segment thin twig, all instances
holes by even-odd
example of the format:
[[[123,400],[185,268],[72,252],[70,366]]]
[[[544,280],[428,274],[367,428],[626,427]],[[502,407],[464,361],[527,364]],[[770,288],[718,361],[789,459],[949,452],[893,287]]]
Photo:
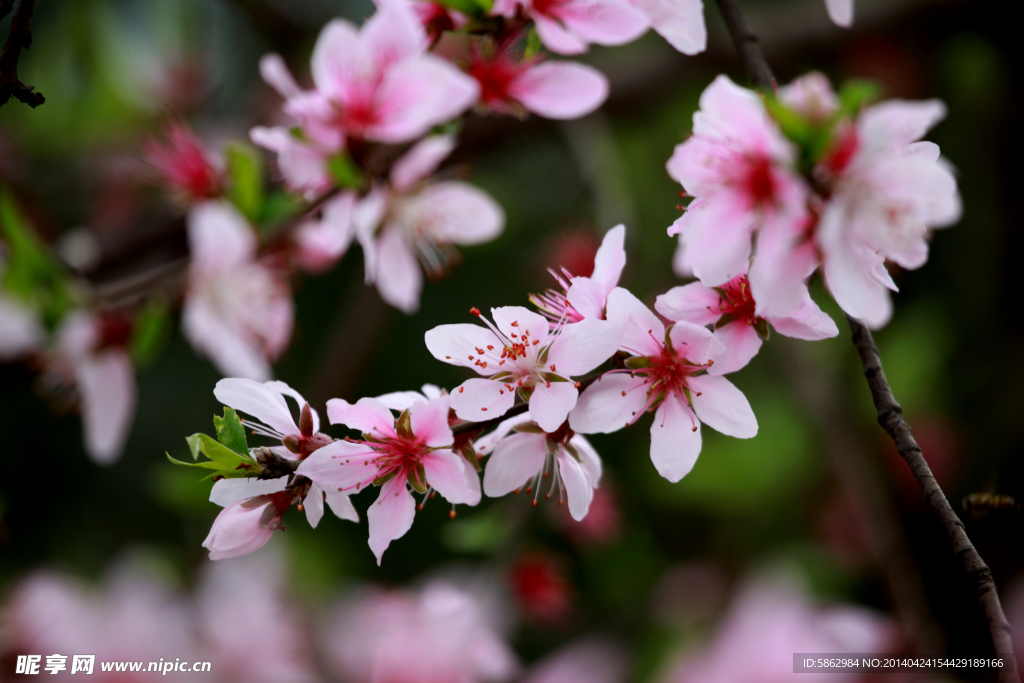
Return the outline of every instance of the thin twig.
[[[13,97],[34,108],[46,101],[43,95],[34,91],[33,87],[19,81],[17,68],[22,49],[28,49],[32,42],[31,23],[35,0],[22,0],[13,15],[7,40],[0,56],[0,107]],[[0,5],[0,20],[8,14],[13,6],[13,0],[4,0]]]
[[[878,412],[878,421],[891,437],[898,451],[910,467],[932,510],[942,525],[964,572],[974,583],[978,601],[986,616],[995,654],[1013,658],[1013,647],[1011,628],[1003,612],[991,571],[982,559],[966,534],[963,524],[953,510],[934,477],[918,446],[884,375],[878,350],[870,333],[860,322],[848,316],[854,343],[859,353],[875,406]],[[774,85],[771,69],[766,62],[756,37],[747,26],[737,0],[718,0],[734,43],[750,79],[757,88],[768,88]],[[1021,683],[1015,666],[1000,669],[998,680],[1002,683]]]
[[[880,424],[892,438],[897,450],[907,463],[925,496],[927,503],[942,525],[963,571],[974,583],[978,601],[985,613],[996,655],[1012,656],[1013,650],[1011,628],[1004,614],[992,573],[971,542],[961,521],[952,508],[932,473],[893,394],[884,374],[878,349],[869,330],[860,322],[848,316],[853,342],[858,351]],[[1002,670],[999,678],[1000,682],[1019,683],[1020,679],[1016,671]]]

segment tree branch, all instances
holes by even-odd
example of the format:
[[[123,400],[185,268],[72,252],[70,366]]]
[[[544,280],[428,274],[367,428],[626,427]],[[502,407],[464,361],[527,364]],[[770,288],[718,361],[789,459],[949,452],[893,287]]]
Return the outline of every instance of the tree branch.
[[[22,0],[13,16],[7,40],[0,56],[0,107],[13,97],[34,108],[43,103],[45,99],[43,95],[34,91],[33,86],[26,85],[19,80],[17,70],[21,51],[30,47],[32,41],[31,23],[35,0]],[[1,0],[0,5],[0,20],[8,14],[13,6],[13,0]]]
[[[978,601],[986,616],[995,654],[1013,657],[1013,645],[1010,626],[1003,612],[991,571],[982,559],[966,534],[963,524],[953,510],[934,477],[893,395],[883,372],[879,353],[870,333],[859,321],[847,316],[878,415],[878,421],[891,437],[898,451],[910,468],[923,492],[929,506],[942,525],[965,574],[973,581]],[[733,42],[741,58],[748,76],[756,87],[763,88],[774,86],[773,77],[756,37],[747,27],[737,0],[718,0]],[[998,680],[1002,683],[1021,683],[1015,667],[1000,669]]]
[[[899,453],[907,463],[923,492],[929,506],[940,522],[963,571],[973,582],[979,603],[985,612],[994,648],[996,654],[1013,656],[1013,645],[1010,626],[1003,612],[991,571],[980,556],[967,535],[962,522],[952,508],[933,475],[892,392],[884,374],[878,349],[869,330],[860,322],[847,316],[852,333],[852,340],[858,351],[880,424],[891,437]],[[1015,670],[1001,672],[999,681],[1018,683],[1020,679]]]

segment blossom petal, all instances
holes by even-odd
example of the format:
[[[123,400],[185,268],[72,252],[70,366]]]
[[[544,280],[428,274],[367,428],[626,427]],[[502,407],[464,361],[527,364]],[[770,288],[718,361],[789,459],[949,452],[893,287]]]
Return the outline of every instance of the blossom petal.
[[[383,485],[377,499],[370,507],[367,512],[369,528],[369,545],[377,560],[379,567],[383,554],[392,541],[405,535],[411,527],[415,516],[415,500],[406,487],[406,481],[400,477],[395,477]]]
[[[395,162],[390,174],[391,187],[397,192],[405,192],[432,174],[444,159],[448,157],[456,146],[455,135],[431,135],[417,143]]]
[[[224,507],[261,495],[265,495],[285,490],[288,483],[288,477],[280,477],[275,479],[264,480],[252,478],[240,478],[222,479],[214,483],[210,495],[209,500],[217,505]]]
[[[579,36],[568,30],[560,22],[541,15],[535,15],[533,20],[537,34],[542,44],[551,51],[562,55],[575,55],[585,53],[587,49],[587,42]]]
[[[558,17],[569,30],[590,42],[605,45],[621,45],[639,38],[649,27],[648,20],[641,11],[623,2],[616,0],[570,0],[557,9]]]
[[[656,411],[651,428],[651,459],[660,475],[674,484],[691,471],[701,450],[700,424],[680,399],[674,396],[668,396]]]
[[[354,193],[346,192],[325,202],[320,220],[310,220],[300,226],[296,233],[296,239],[299,249],[298,257],[299,265],[305,269],[314,272],[322,271],[331,265],[347,252],[355,235],[355,228],[352,216],[357,199]]]
[[[688,55],[694,55],[704,51],[707,43],[707,32],[704,19],[703,4],[701,0],[637,0],[635,4],[646,14],[653,29],[664,38],[678,51]]]
[[[529,402],[529,411],[531,416],[541,429],[547,432],[555,432],[566,420],[569,413],[577,403],[578,391],[571,382],[550,382],[546,384],[538,383],[535,388]]]
[[[438,450],[427,454],[421,458],[428,485],[438,491],[449,503],[458,504],[478,505],[481,498],[479,487],[474,488],[470,486],[464,473],[465,461],[461,456],[449,450]]]
[[[218,401],[225,405],[255,418],[283,435],[297,435],[300,431],[286,402],[282,391],[272,382],[264,383],[245,378],[226,378],[218,381],[213,392]]]
[[[377,12],[363,25],[360,35],[361,42],[369,51],[374,61],[382,67],[419,54],[428,48],[428,39],[421,23],[412,9],[412,2],[388,2],[378,5]]]
[[[257,247],[256,237],[250,225],[238,211],[226,201],[209,201],[194,205],[190,211],[187,219],[189,246],[191,261],[190,268],[195,271],[208,272],[223,272],[232,266],[250,261],[254,257]]]
[[[342,424],[376,438],[389,438],[395,436],[395,418],[387,407],[375,398],[365,397],[360,399],[353,405],[342,399],[332,399],[327,402],[327,414],[331,424]]]
[[[528,411],[511,417],[501,421],[495,429],[478,438],[473,441],[473,445],[477,452],[484,455],[492,453],[495,449],[513,430],[515,426],[533,421]]]
[[[620,287],[615,287],[608,297],[607,314],[608,320],[622,324],[623,328],[620,348],[636,356],[652,356],[661,353],[665,330],[664,326],[655,314],[630,292]]]
[[[691,253],[694,274],[707,286],[711,287],[720,285],[747,271],[751,249],[751,238],[756,212],[743,205],[745,200],[729,189],[724,189],[709,197],[692,202],[680,222],[686,236],[686,244]]]
[[[410,408],[414,403],[427,401],[428,399],[424,394],[414,391],[401,391],[399,392],[393,392],[375,397],[379,401],[391,410],[395,411],[402,412]]]
[[[299,464],[295,472],[310,479],[323,490],[332,494],[354,489],[358,490],[375,480],[377,469],[371,464],[366,464],[378,457],[379,453],[366,445],[340,440],[331,443],[315,451]]]
[[[530,67],[508,85],[508,93],[530,112],[551,119],[565,120],[578,118],[594,111],[606,100],[609,92],[609,83],[602,73],[592,67],[578,63],[552,61]]]
[[[595,256],[594,269],[590,277],[602,287],[606,293],[610,293],[618,284],[621,274],[626,262],[626,255],[624,247],[625,227],[622,223],[607,231],[602,240],[602,243]]]
[[[574,435],[570,442],[577,450],[581,458],[583,468],[590,484],[593,488],[597,487],[602,476],[602,463],[599,455],[587,439],[581,435]]]
[[[569,424],[574,431],[585,434],[600,433],[611,433],[631,424],[644,409],[647,401],[646,385],[642,377],[631,377],[629,373],[607,373],[581,393],[575,407],[569,415]]]
[[[310,488],[303,502],[303,506],[308,522],[312,528],[316,528],[323,516],[324,512],[324,494],[321,488],[315,484],[311,484]]]
[[[721,305],[723,296],[713,289],[705,286],[699,282],[694,282],[686,285],[675,287],[664,294],[658,296],[655,305],[655,310],[664,317],[674,321],[686,321],[699,325],[707,325],[715,322],[722,316]]]
[[[259,65],[259,71],[264,80],[284,98],[291,98],[301,95],[301,90],[279,54],[268,54],[261,58]]]
[[[726,352],[725,346],[705,327],[684,321],[680,321],[673,325],[669,334],[670,339],[674,348],[679,355],[694,363],[702,365],[717,360]]]
[[[729,374],[745,367],[758,352],[762,344],[762,340],[754,328],[744,320],[737,320],[715,329],[714,336],[725,346],[725,352],[716,357],[714,365],[708,370],[708,374],[717,375]]]
[[[593,485],[589,480],[583,467],[572,455],[560,447],[556,460],[559,468],[559,473],[565,486],[569,511],[574,520],[579,521],[586,516],[593,498]]]
[[[566,293],[566,298],[573,308],[585,318],[592,319],[604,319],[608,292],[604,290],[600,284],[588,277],[574,277],[572,283]]]
[[[332,492],[325,493],[325,499],[328,506],[339,519],[355,522],[359,522],[359,515],[352,503],[349,494]]]
[[[474,378],[466,381],[451,393],[451,407],[460,419],[478,422],[502,416],[511,408],[515,401],[515,391],[509,389],[501,382],[486,379]]]
[[[185,336],[196,350],[209,357],[223,374],[232,377],[242,377],[260,381],[268,380],[271,375],[271,368],[264,353],[237,330],[227,325],[220,314],[212,308],[208,300],[204,297],[191,296],[186,299],[182,313],[182,325]]]
[[[4,296],[0,293],[0,360],[8,360],[17,358],[42,343],[45,338],[43,329],[32,310],[18,302]]]
[[[621,343],[623,327],[622,322],[588,318],[580,322],[564,325],[550,348],[548,359],[549,367],[554,368],[552,371],[566,377],[578,376],[589,372],[603,363],[615,354]]]
[[[345,20],[335,19],[326,24],[321,31],[314,47],[311,62],[312,77],[317,90],[332,98],[339,98],[346,92],[348,84],[345,80],[367,68],[362,62],[358,30],[352,23]]]
[[[852,25],[853,19],[853,0],[825,0],[827,11],[830,18],[834,23],[841,27],[848,28]]]
[[[693,407],[700,420],[721,433],[739,438],[751,438],[757,434],[758,428],[756,418],[745,396],[730,381],[723,377],[706,375],[688,378]]]
[[[273,380],[266,383],[266,386],[280,393],[284,396],[292,398],[295,401],[301,415],[302,406],[309,404],[302,395],[285,382],[277,380]],[[310,408],[313,424],[313,433],[320,431],[320,422],[318,412],[314,409]]]
[[[523,335],[528,333],[531,340],[540,340],[542,345],[547,340],[549,328],[548,320],[542,316],[524,307],[518,306],[506,306],[491,309],[492,318],[497,328],[508,338],[517,342],[521,340]]]
[[[385,228],[378,242],[378,247],[375,280],[376,286],[384,301],[407,314],[415,313],[419,307],[423,281],[423,276],[419,264],[411,247],[399,228],[390,226]]]
[[[935,99],[924,101],[907,101],[893,99],[865,108],[858,122],[858,129],[866,144],[877,146],[897,146],[908,145],[919,140],[935,125],[946,116],[946,107],[942,101]]]
[[[130,430],[136,407],[136,392],[134,371],[130,357],[124,350],[114,348],[99,353],[78,364],[76,371],[77,382],[82,398],[82,415],[86,449],[93,460],[100,464],[110,464],[119,458]]]
[[[834,321],[814,302],[809,293],[805,291],[803,302],[787,316],[778,318],[769,318],[769,321],[777,332],[785,336],[812,341],[838,336],[838,329]]]
[[[546,459],[545,438],[543,434],[515,433],[501,440],[488,460],[484,473],[483,484],[484,493],[490,497],[499,497],[524,486],[528,480],[538,474]]]
[[[427,447],[434,448],[447,447],[452,445],[454,437],[448,421],[450,396],[443,396],[428,402],[415,403],[409,410],[410,416],[411,428],[416,437],[424,442]]]
[[[505,212],[492,197],[475,186],[459,181],[446,181],[429,185],[411,199],[406,200],[401,209],[401,218],[407,225],[415,226],[416,231],[441,243],[453,243],[467,246],[489,242],[501,234],[505,226]]]
[[[470,368],[479,374],[487,376],[497,373],[500,369],[497,361],[488,363],[487,368],[476,364],[481,357],[488,357],[487,351],[504,348],[505,344],[501,341],[489,330],[478,325],[468,324],[450,324],[437,326],[425,333],[425,341],[428,351],[438,360],[454,365]],[[477,349],[484,349],[483,355]]]

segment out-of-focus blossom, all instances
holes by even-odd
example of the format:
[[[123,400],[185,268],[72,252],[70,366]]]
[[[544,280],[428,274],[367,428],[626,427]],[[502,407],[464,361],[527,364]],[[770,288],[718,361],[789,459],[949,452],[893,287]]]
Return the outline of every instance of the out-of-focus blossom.
[[[651,27],[679,52],[689,55],[697,54],[706,50],[707,32],[704,17],[702,0],[629,0],[631,4],[645,15]]]
[[[547,478],[551,479],[545,499],[556,493],[559,506],[567,500],[569,511],[574,520],[581,521],[586,517],[601,477],[602,469],[600,457],[584,436],[574,434],[565,424],[555,433],[546,433],[526,414],[506,419],[490,434],[477,440],[475,444],[479,452],[490,455],[484,475],[483,492],[490,497],[500,497],[524,487],[527,495],[535,491],[533,502],[535,506]]]
[[[531,667],[522,683],[624,683],[627,679],[627,659],[622,647],[616,642],[605,638],[592,637],[573,642],[543,659]]]
[[[761,577],[747,583],[740,590],[711,640],[705,646],[685,652],[662,679],[664,683],[773,683],[793,680],[793,653],[845,653],[884,652],[896,633],[889,618],[865,608],[846,605],[823,607],[812,603],[799,582],[787,577]],[[804,673],[798,676],[799,680],[818,681],[832,680],[830,674]]]
[[[736,85],[725,76],[720,76],[701,94],[699,111],[693,115],[693,136],[678,146],[667,164],[668,173],[694,198],[684,213],[669,229],[669,235],[681,234],[682,265],[709,287],[719,286],[747,271],[754,232],[792,234],[805,220],[806,190],[804,184],[790,169],[796,157],[796,149],[782,135],[758,94]],[[755,296],[769,302],[760,294],[757,279],[753,272],[751,278]],[[783,305],[778,312],[788,313]]]
[[[631,357],[626,363],[626,369],[607,372],[583,392],[569,417],[569,427],[580,433],[610,433],[632,424],[647,411],[655,411],[651,432],[651,458],[658,472],[669,481],[677,482],[691,470],[701,449],[700,423],[704,422],[719,432],[740,438],[751,438],[757,434],[757,421],[744,395],[730,382],[720,375],[716,361],[726,353],[725,345],[706,328],[687,322],[678,322],[666,329],[660,319],[627,290],[615,288],[608,298],[608,318],[624,325],[621,346]]]
[[[608,320],[588,319],[551,331],[547,318],[522,307],[511,306],[491,309],[494,324],[482,317],[476,308],[472,311],[488,325],[487,329],[471,324],[441,325],[427,332],[425,338],[428,349],[435,358],[453,365],[469,367],[485,378],[469,379],[452,392],[451,405],[461,419],[479,421],[502,416],[513,406],[517,392],[528,396],[530,416],[544,431],[554,433],[560,428],[577,401],[578,390],[572,378],[592,370],[612,356],[617,349],[621,338],[622,324]]]
[[[336,263],[348,250],[356,233],[356,212],[360,203],[355,192],[344,192],[324,203],[318,217],[309,219],[299,225],[295,232],[296,253],[295,258],[298,266],[310,272],[322,272]]]
[[[479,93],[476,82],[445,61],[428,52],[428,38],[418,17],[407,2],[387,2],[359,29],[345,20],[335,20],[326,25],[318,38],[312,57],[313,91],[301,90],[276,54],[264,59],[261,69],[265,78],[286,100],[284,109],[299,125],[303,136],[293,144],[305,147],[307,155],[325,157],[342,149],[348,137],[391,143],[407,142],[422,136],[434,126],[458,116],[475,102]],[[270,147],[265,130],[257,134],[257,143]],[[273,145],[280,147],[285,140],[278,132]],[[301,154],[298,150],[278,148],[279,153]]]
[[[325,491],[349,492],[361,490],[372,484],[380,486],[378,498],[368,511],[369,544],[379,564],[383,554],[392,541],[403,536],[411,527],[415,515],[416,503],[409,486],[424,494],[425,501],[434,489],[451,503],[476,505],[481,499],[479,478],[462,457],[451,450],[454,437],[448,422],[449,397],[444,395],[426,402],[416,402],[397,419],[381,401],[373,398],[362,398],[354,405],[340,399],[329,400],[327,410],[332,424],[342,424],[362,432],[363,440],[339,440],[317,450],[299,465],[297,472],[308,478]]]
[[[282,516],[291,503],[292,493],[283,490],[271,494],[247,497],[243,500],[230,503],[220,512],[202,545],[210,550],[210,560],[221,560],[251,553],[263,547],[273,535],[273,531],[282,528]],[[283,486],[284,480],[271,480],[274,484]]]
[[[187,291],[182,313],[184,333],[195,349],[210,358],[225,376],[243,377],[263,381],[271,377],[270,363],[286,348],[291,336],[293,321],[293,305],[285,278],[257,258],[257,239],[252,228],[235,208],[226,202],[214,201],[195,205],[188,215],[188,231],[191,259]]]
[[[549,626],[559,627],[565,625],[575,612],[572,602],[573,587],[553,557],[543,554],[530,554],[519,559],[511,570],[510,582],[520,610],[530,619]]]
[[[130,319],[118,312],[97,313],[84,310],[79,310],[67,315],[57,332],[55,367],[58,373],[66,373],[77,388],[82,418],[86,451],[96,463],[107,465],[119,460],[132,423],[136,406],[136,391],[134,369],[127,347],[132,329]]]
[[[593,67],[571,62],[545,61],[540,57],[525,58],[511,45],[498,45],[489,50],[474,45],[467,70],[480,85],[480,102],[492,111],[516,115],[526,111],[551,119],[571,119],[578,118],[594,111],[606,100],[609,89],[607,78]]]
[[[950,226],[960,218],[961,206],[955,176],[935,143],[919,141],[945,114],[945,106],[938,100],[915,102],[892,100],[869,107],[861,114],[854,127],[840,127],[832,153],[827,155],[818,171],[830,181],[833,194],[822,212],[816,234],[822,260],[822,270],[827,286],[843,310],[874,328],[882,327],[891,317],[892,305],[889,290],[898,290],[883,262],[887,259],[906,269],[920,268],[928,258],[927,235],[931,229]]]
[[[839,109],[839,99],[826,75],[820,72],[810,72],[798,78],[791,83],[778,88],[778,99],[787,106],[800,114],[810,122],[818,125],[825,124]]]
[[[831,20],[839,26],[848,28],[852,25],[854,10],[854,0],[825,0],[826,9]]]
[[[37,316],[31,308],[0,290],[0,362],[17,359],[38,347],[45,340],[45,332]],[[4,268],[3,261],[2,245],[0,245],[0,278],[2,278]]]
[[[298,132],[285,127],[255,127],[250,132],[250,138],[256,144],[277,154],[277,165],[287,187],[310,198],[330,189],[334,182],[329,169],[330,158],[344,148],[341,141],[332,146],[304,137],[299,136]],[[269,58],[273,64],[280,59],[274,55]],[[267,71],[261,62],[262,71]]]
[[[488,619],[488,613],[473,594],[447,583],[433,582],[416,592],[369,590],[339,605],[328,629],[328,645],[331,661],[344,679],[353,683],[496,683],[510,679],[517,670],[516,657]]]
[[[595,256],[591,273],[586,276],[576,276],[565,268],[559,273],[551,271],[563,291],[549,290],[541,295],[531,295],[530,299],[555,326],[563,322],[578,322],[586,318],[605,319],[608,294],[617,286],[626,261],[624,246],[625,226],[620,224],[607,232]]]
[[[430,275],[437,277],[446,273],[453,256],[448,253],[452,244],[473,245],[493,240],[503,231],[505,223],[504,211],[488,194],[463,181],[423,182],[455,147],[454,136],[430,136],[414,146],[396,162],[391,171],[389,189],[377,188],[353,214],[353,230],[363,244],[368,283],[373,281],[385,302],[409,314],[418,310],[423,283],[420,262]],[[376,225],[372,216],[379,217],[380,233],[375,239],[368,236]]]
[[[672,321],[685,321],[701,325],[715,324],[714,334],[726,348],[725,353],[716,359],[715,372],[721,374],[734,372],[744,367],[759,350],[763,339],[767,337],[769,322],[776,331],[785,336],[812,341],[837,336],[839,331],[832,319],[819,308],[805,288],[800,304],[786,316],[776,316],[761,313],[753,296],[748,278],[745,272],[714,290],[698,282],[675,288],[657,298],[655,310]]]
[[[557,510],[558,521],[569,538],[580,545],[600,545],[614,541],[622,535],[623,523],[618,500],[611,487],[606,480],[603,485],[594,489],[590,507],[585,518],[575,521],[567,510]]]
[[[313,672],[310,648],[304,633],[300,615],[286,600],[280,558],[269,553],[229,561],[207,564],[196,595],[196,616],[200,640],[205,650],[201,658],[211,661],[213,669],[221,680],[275,683],[286,681],[301,683],[318,679]],[[258,629],[259,637],[255,640],[251,629]]]
[[[466,15],[441,3],[430,0],[414,0],[409,3],[431,40],[436,41],[443,32],[459,29],[466,25],[469,20]],[[401,3],[407,0],[393,0]],[[378,4],[384,4],[379,0],[378,0]]]
[[[632,5],[618,0],[496,0],[491,10],[493,14],[512,17],[520,11],[533,21],[538,35],[544,46],[556,53],[568,55],[586,52],[590,44],[611,45],[621,45],[639,38],[649,27],[648,19],[643,12]]]
[[[169,189],[184,196],[187,201],[200,201],[218,196],[223,188],[221,171],[200,140],[183,124],[172,122],[165,127],[165,142],[155,138],[147,140],[144,147],[147,160],[158,172],[160,181]]]
[[[448,394],[447,392],[433,384],[426,384],[421,387],[421,391],[406,391],[394,392],[374,397],[391,410],[396,411],[401,413],[410,408],[417,402],[427,402]]]

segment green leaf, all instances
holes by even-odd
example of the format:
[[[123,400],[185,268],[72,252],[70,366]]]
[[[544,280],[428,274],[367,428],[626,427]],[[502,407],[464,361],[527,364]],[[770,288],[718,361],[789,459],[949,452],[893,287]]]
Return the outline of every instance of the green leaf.
[[[530,30],[527,36],[525,49],[524,50],[524,59],[529,59],[538,54],[541,49],[541,42],[535,27],[531,26]]]
[[[840,109],[837,119],[846,116],[856,116],[864,106],[878,99],[882,91],[881,85],[875,81],[852,79],[844,82],[838,94]]]
[[[298,196],[282,191],[273,191],[264,200],[258,220],[259,224],[263,226],[272,226],[283,220],[292,216],[301,208],[302,202]]]
[[[247,218],[255,222],[261,218],[264,201],[264,181],[262,160],[259,153],[251,146],[240,143],[231,143],[225,150],[227,172],[230,182],[228,197]]]
[[[213,419],[218,441],[235,453],[248,456],[249,454],[244,426],[243,426],[234,409],[224,406],[224,417],[214,416]]]
[[[135,319],[129,344],[131,354],[134,364],[141,367],[150,363],[162,348],[168,339],[171,328],[170,317],[167,306],[161,301],[153,300],[147,304]]]
[[[220,463],[224,466],[234,467],[240,464],[256,465],[256,461],[250,455],[236,452],[205,434],[199,433],[186,438],[194,459],[198,459],[199,452],[205,455],[211,460]]]
[[[174,458],[165,452],[166,456],[171,463],[182,466],[197,467],[208,469],[219,469],[220,465],[215,462],[207,460],[205,461],[190,463],[178,460]]]
[[[328,161],[328,170],[337,185],[342,188],[357,188],[361,186],[363,181],[363,177],[361,171],[346,152],[340,152],[330,157]]]
[[[485,8],[481,3],[476,0],[439,0],[439,4],[447,8],[455,10],[467,15],[472,16],[483,14],[484,10],[490,8]]]

